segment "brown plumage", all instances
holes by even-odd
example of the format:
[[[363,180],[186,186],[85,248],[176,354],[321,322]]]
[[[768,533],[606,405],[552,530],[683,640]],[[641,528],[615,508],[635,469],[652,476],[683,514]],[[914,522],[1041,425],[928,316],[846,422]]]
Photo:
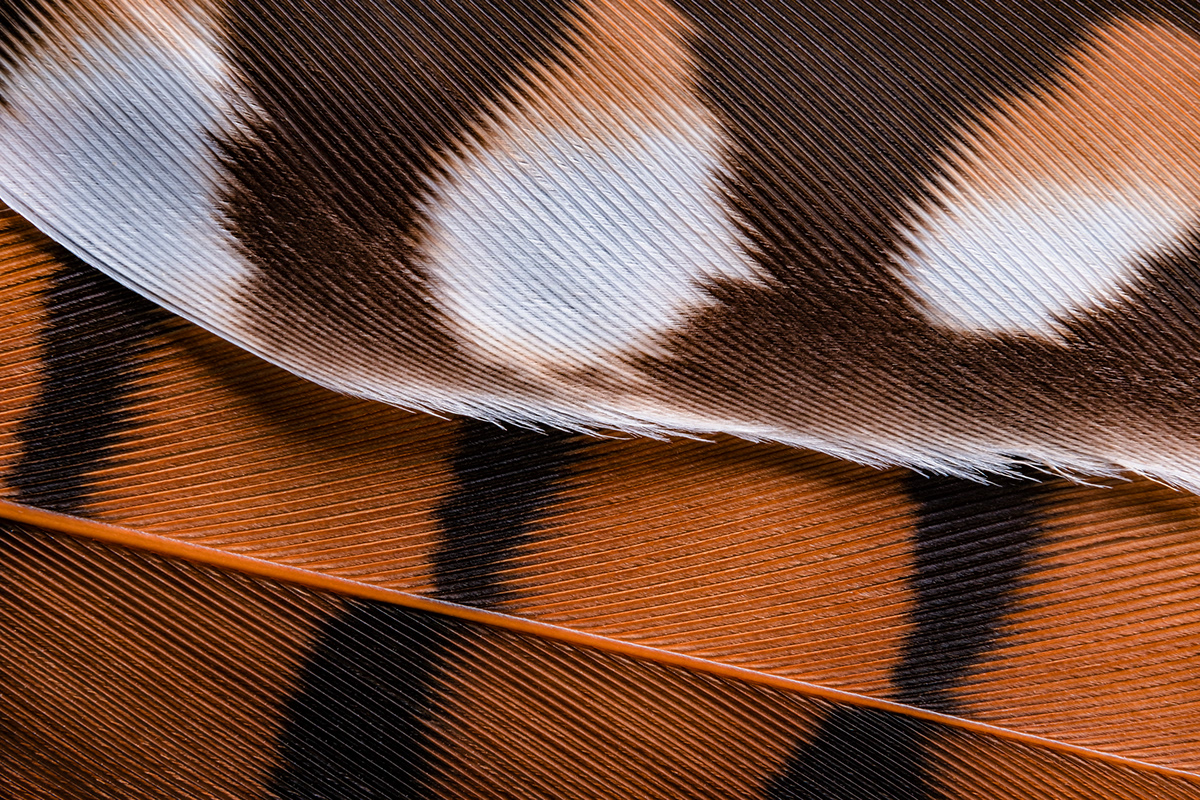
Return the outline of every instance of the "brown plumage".
[[[290,7],[254,0],[170,3],[25,2],[10,6],[0,36],[0,197],[0,231],[0,619],[3,623],[0,787],[17,797],[644,797],[871,798],[1200,797],[1200,702],[1194,646],[1200,624],[1200,497],[1137,476],[1196,490],[1196,153],[1200,151],[1200,23],[1191,3],[756,2],[751,11],[720,0],[474,3]],[[629,438],[628,433],[698,433],[709,440]],[[946,478],[860,464],[918,466]],[[433,418],[392,406],[465,413]]]
[[[272,2],[22,4],[2,45],[0,196],[77,256],[155,301],[287,369],[336,390],[413,409],[567,430],[715,434],[807,447],[874,466],[898,465],[958,476],[1014,474],[1030,464],[1086,478],[1134,473],[1192,490],[1200,489],[1200,457],[1190,432],[1195,413],[1195,162],[1200,126],[1192,112],[1200,85],[1200,20],[1191,2],[1078,0],[1066,3],[756,2],[751,11],[725,0],[529,2],[505,5],[366,2],[358,12],[318,5],[298,14]]]
[[[81,264],[10,212],[4,217],[1,296],[7,319],[0,386],[6,432],[0,456],[8,498],[0,513],[43,526],[6,528],[6,685],[20,687],[4,747],[12,786],[33,796],[102,796],[124,783],[138,796],[177,796],[184,786],[222,796],[356,797],[380,780],[379,796],[713,796],[957,797],[976,790],[998,797],[1195,796],[1200,756],[1191,648],[1197,625],[1200,500],[1142,481],[1106,489],[1016,480],[997,486],[871,470],[802,451],[736,442],[655,442],[509,431],[481,422],[440,420],[338,396],[299,380],[151,307]],[[85,545],[63,532],[117,543]],[[137,555],[127,545],[173,556]]]

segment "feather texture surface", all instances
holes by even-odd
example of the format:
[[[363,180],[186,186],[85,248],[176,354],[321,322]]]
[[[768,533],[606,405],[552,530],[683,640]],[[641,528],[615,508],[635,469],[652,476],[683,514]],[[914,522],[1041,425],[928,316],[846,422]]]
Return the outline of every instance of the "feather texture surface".
[[[75,255],[157,302],[296,374],[351,395],[487,420],[578,431],[721,434],[807,447],[874,466],[901,465],[949,475],[1018,474],[1027,465],[1088,478],[1133,473],[1200,490],[1200,455],[1192,429],[1196,413],[1196,214],[1200,169],[1200,19],[1192,2],[888,2],[629,0],[416,3],[308,4],[296,9],[261,0],[182,3],[19,3],[0,57],[0,196]]]
[[[1015,480],[996,485],[871,470],[812,453],[729,440],[671,443],[504,430],[486,422],[435,419],[333,394],[268,365],[154,307],[95,272],[9,211],[0,221],[0,302],[4,309],[0,371],[0,515],[42,525],[5,528],[6,685],[20,687],[2,744],[7,784],[23,796],[114,796],[122,784],[139,796],[175,796],[186,783],[218,797],[573,796],[920,797],[1200,797],[1195,638],[1198,620],[1198,500],[1142,480],[1105,488]],[[78,543],[46,528],[122,544]],[[128,544],[173,556],[138,555]]]
[[[277,4],[274,0],[19,0],[0,7],[0,236],[0,662],[0,791],[18,797],[394,798],[399,797],[1200,798],[1200,571],[1197,204],[1200,186],[1200,10],[1184,0],[1028,2],[553,0]]]
[[[927,797],[1194,798],[1200,786],[1193,778],[1148,772],[899,716],[521,635],[396,606],[354,600],[8,524],[2,534],[0,613],[7,635],[0,666],[7,685],[23,688],[7,704],[0,754],[0,780],[9,792],[26,798],[173,798],[184,795],[220,798],[711,797],[923,798]]]

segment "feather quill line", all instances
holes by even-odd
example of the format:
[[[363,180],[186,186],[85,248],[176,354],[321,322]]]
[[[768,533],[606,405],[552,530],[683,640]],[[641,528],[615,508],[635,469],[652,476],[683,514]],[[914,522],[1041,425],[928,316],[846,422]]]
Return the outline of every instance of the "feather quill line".
[[[666,650],[579,631],[552,624],[417,595],[303,569],[115,525],[36,508],[0,499],[0,519],[31,525],[56,533],[81,537],[330,592],[399,605],[514,632],[682,668],[843,703],[895,713],[985,735],[1150,773],[1187,779],[1200,785],[1199,774],[946,714]]]

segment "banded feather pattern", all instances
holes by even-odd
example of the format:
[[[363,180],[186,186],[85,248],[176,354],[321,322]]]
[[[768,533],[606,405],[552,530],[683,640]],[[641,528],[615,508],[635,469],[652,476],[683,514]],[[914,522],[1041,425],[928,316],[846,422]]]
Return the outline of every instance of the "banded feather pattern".
[[[632,797],[883,798],[1200,797],[1200,697],[1194,644],[1200,622],[1200,483],[1194,438],[1200,45],[1197,8],[1187,2],[929,3],[622,0],[277,5],[274,0],[30,1],[7,5],[0,33],[0,198],[0,374],[0,592],[6,708],[0,720],[0,790],[18,797]]]
[[[181,780],[226,797],[554,796],[941,797],[1200,796],[1194,637],[1200,621],[1199,501],[1142,480],[1107,488],[1013,480],[997,486],[864,468],[813,453],[736,441],[673,443],[513,431],[470,420],[440,420],[336,395],[298,379],[140,301],[7,212],[0,219],[0,295],[7,321],[1,368],[0,516],[25,522],[7,527],[8,669],[21,709],[1,740],[9,786],[28,796],[107,796],[135,773],[137,796],[177,796]],[[111,543],[77,543],[45,528]],[[39,705],[63,710],[43,720]]]
[[[0,756],[6,788],[28,798],[178,797],[182,794],[213,797],[762,797],[848,797],[836,780],[867,775],[879,797],[977,796],[1090,798],[1196,797],[1193,780],[1062,754],[931,723],[843,706],[791,693],[515,634],[397,606],[356,601],[9,524],[4,530],[3,597],[0,608],[8,638],[0,669],[26,689],[8,705]],[[897,754],[884,747],[856,758],[821,739],[850,716],[862,730],[887,731],[923,754],[906,776],[888,772]],[[831,773],[788,771],[790,752],[807,750]],[[210,688],[206,695],[175,690],[196,683]],[[69,612],[73,626],[56,625]]]

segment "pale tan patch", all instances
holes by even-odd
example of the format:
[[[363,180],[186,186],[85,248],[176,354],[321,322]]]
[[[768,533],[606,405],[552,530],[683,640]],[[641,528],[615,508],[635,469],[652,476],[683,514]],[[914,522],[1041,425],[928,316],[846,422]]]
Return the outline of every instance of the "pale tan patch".
[[[718,444],[690,442],[611,442],[592,446],[563,495],[567,499],[548,516],[505,574],[516,596],[509,608],[533,619],[856,692],[884,696],[891,694],[890,676],[910,627],[912,558],[911,539],[916,511],[899,484],[901,473],[875,471],[816,454],[725,439]]]
[[[184,563],[9,525],[2,533],[0,612],[5,644],[0,649],[0,673],[5,689],[3,734],[0,738],[0,783],[23,798],[126,797],[172,799],[184,796],[241,800],[270,797],[269,778],[279,765],[275,744],[298,673],[321,623],[340,609],[341,601]]]
[[[1016,99],[1003,104],[978,125],[969,148],[982,156],[975,163],[961,157],[957,162],[981,189],[1004,193],[1025,185],[1050,181],[1067,186],[1108,188],[1115,193],[1146,180],[1155,187],[1162,202],[1196,207],[1200,192],[1200,41],[1171,23],[1124,19],[1098,30],[1089,44],[1065,65],[1059,84],[1043,96]]]
[[[182,39],[191,35],[192,27],[186,20],[212,20],[218,7],[212,0],[78,0],[67,7],[49,7],[39,14],[37,10],[30,11],[35,22],[44,21],[39,39],[53,38],[59,35],[80,36],[121,29],[166,39]]]
[[[121,42],[128,45],[135,41],[150,43],[192,60],[200,70],[224,71],[222,63],[214,57],[220,47],[219,6],[211,0],[83,0],[66,6],[52,7],[38,20],[45,23],[39,28],[38,39],[44,51],[32,53],[31,58],[48,59],[55,58],[77,63],[79,43]]]
[[[219,39],[216,21],[219,17],[219,4],[210,0],[106,0],[98,2],[91,1],[74,4],[76,8],[90,8],[96,21],[107,20],[111,24],[120,24],[124,27],[177,49],[182,54],[190,53],[198,36],[208,44],[215,44]]]
[[[577,28],[567,48],[567,64],[551,66],[539,65],[519,95],[529,99],[523,109],[509,108],[510,113],[540,117],[554,129],[568,128],[584,139],[614,136],[636,138],[649,130],[685,133],[711,125],[711,118],[696,101],[695,87],[697,79],[693,58],[685,42],[694,34],[689,23],[668,3],[657,0],[585,0],[576,10]]]
[[[782,771],[793,748],[814,734],[826,706],[806,698],[593,651],[479,630],[476,635],[460,639],[441,679],[430,749],[438,763],[437,797],[452,798],[557,797],[562,798],[758,798],[763,782]]]
[[[1200,769],[1200,498],[1141,480],[1104,490],[1065,486],[1048,497],[1046,539],[1039,547],[1030,582],[1017,593],[1016,606],[994,648],[958,692],[965,716],[1026,732],[1181,769]]]

